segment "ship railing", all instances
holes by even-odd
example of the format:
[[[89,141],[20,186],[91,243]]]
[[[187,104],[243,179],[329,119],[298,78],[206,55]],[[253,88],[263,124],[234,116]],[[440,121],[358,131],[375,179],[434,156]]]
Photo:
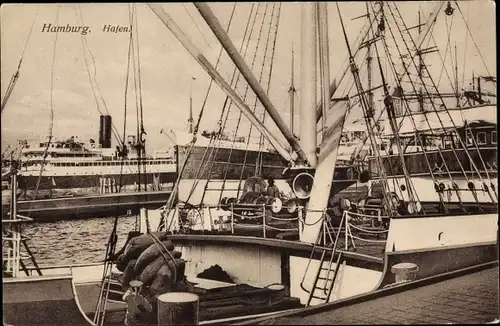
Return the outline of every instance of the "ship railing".
[[[299,206],[296,215],[289,214],[290,217],[276,216],[270,212],[271,205],[265,204],[258,205],[252,204],[238,204],[238,208],[245,207],[249,215],[245,215],[235,209],[234,205],[230,204],[228,209],[222,209],[220,205],[181,205],[177,208],[187,208],[191,213],[189,227],[193,230],[217,232],[222,231],[228,232],[233,235],[239,232],[235,231],[237,225],[246,224],[239,221],[243,219],[251,219],[253,223],[247,224],[262,229],[262,237],[271,238],[276,236],[276,232],[281,233],[299,232],[306,224],[305,217],[307,212],[313,212],[314,210]],[[333,244],[338,233],[343,235],[344,249],[357,248],[357,243],[361,242],[365,245],[375,245],[385,243],[388,232],[390,217],[381,215],[381,210],[377,208],[366,207],[355,212],[350,210],[343,211],[342,216],[337,218],[342,220],[341,225],[335,225],[335,220],[330,209],[318,210],[322,213],[315,223],[322,223],[321,233],[317,244],[325,247]],[[178,223],[177,231],[183,231],[183,223]],[[180,221],[180,209],[177,214]]]
[[[267,212],[271,205],[262,204],[262,209],[263,213],[262,217],[263,237],[266,238],[268,229],[280,232],[296,232],[294,231],[301,232],[299,231],[301,216],[298,212],[297,217],[276,217],[271,214]],[[271,221],[283,222],[287,224],[285,225],[296,224],[293,222],[297,222],[297,226],[285,227],[279,227],[275,225],[271,225]],[[270,219],[267,221],[265,220]]]
[[[235,209],[235,204],[226,205],[226,209],[222,209],[222,205],[187,205],[179,204],[177,208],[181,208],[176,213],[179,220],[177,227],[177,231],[183,232],[187,222],[192,230],[205,231],[230,231],[231,234],[235,234],[236,225],[248,224],[239,222],[242,218],[252,220],[251,226],[255,226],[255,229],[262,228],[262,236],[266,238],[269,234],[269,231],[288,232],[295,232],[299,231],[300,219],[300,214],[292,217],[277,217],[270,213],[272,205],[266,204],[237,204],[238,208],[243,208],[248,215],[244,215],[239,209]],[[181,212],[184,208],[184,214],[184,223],[181,223]],[[262,221],[260,223],[255,221]]]
[[[26,223],[31,222],[33,219],[18,214],[15,218],[10,218],[2,219],[2,237],[3,259],[3,265],[4,273],[6,272],[13,277],[18,277],[21,269],[21,247],[23,238],[22,237],[22,231]]]
[[[348,250],[351,248],[355,250],[357,249],[356,243],[361,244],[364,246],[379,246],[386,243],[389,229],[390,216],[382,216],[380,209],[371,208],[367,208],[356,212],[347,210],[342,213],[345,221],[345,249]]]

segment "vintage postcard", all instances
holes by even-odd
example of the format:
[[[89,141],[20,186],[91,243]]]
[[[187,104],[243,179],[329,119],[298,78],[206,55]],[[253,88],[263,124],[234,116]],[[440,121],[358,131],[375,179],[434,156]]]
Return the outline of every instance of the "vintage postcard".
[[[80,325],[273,324],[277,325],[499,323],[496,3],[487,0],[467,1],[217,2],[199,3],[83,3],[3,4],[0,8],[3,283],[3,325]]]

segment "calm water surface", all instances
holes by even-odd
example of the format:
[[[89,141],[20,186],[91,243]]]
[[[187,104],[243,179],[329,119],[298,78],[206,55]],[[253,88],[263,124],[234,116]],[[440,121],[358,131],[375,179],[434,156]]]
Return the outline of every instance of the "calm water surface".
[[[67,220],[54,222],[33,222],[26,225],[23,234],[29,237],[28,244],[35,257],[36,260],[39,265],[49,265],[78,264],[102,262],[105,257],[106,248],[108,240],[113,228],[115,217],[107,217],[103,218],[95,218]],[[129,231],[133,231],[135,226],[136,218],[135,216],[118,217],[117,230],[118,238],[117,247],[117,251],[121,249],[126,240]]]

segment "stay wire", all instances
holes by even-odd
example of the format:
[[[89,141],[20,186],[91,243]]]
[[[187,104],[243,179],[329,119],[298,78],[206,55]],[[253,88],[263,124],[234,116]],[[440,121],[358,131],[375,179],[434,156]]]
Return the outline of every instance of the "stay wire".
[[[455,150],[454,145],[451,148],[464,175],[469,185],[472,185],[471,191],[479,208],[480,204],[477,196],[477,190],[473,187],[473,183],[469,181],[466,173]],[[458,138],[468,158],[472,168],[474,169],[482,183],[485,184],[481,175],[466,146],[459,134]],[[449,118],[454,130],[457,131],[458,129],[443,99],[440,95],[439,97],[443,107]],[[440,94],[438,89],[426,66],[425,67],[430,80],[437,94]],[[433,102],[431,103],[432,107],[441,125],[444,130],[444,125],[437,111]],[[495,201],[489,190],[490,189],[485,189],[489,196],[492,202],[495,203]],[[416,45],[413,39],[410,34],[410,39],[414,47]],[[395,8],[401,18],[401,16],[398,7],[395,4]],[[425,92],[429,93],[426,86],[424,84]],[[407,25],[402,21],[404,29]],[[482,156],[481,154],[478,150],[478,155]],[[408,47],[408,46],[405,42],[405,46]],[[473,137],[473,143],[475,140]]]

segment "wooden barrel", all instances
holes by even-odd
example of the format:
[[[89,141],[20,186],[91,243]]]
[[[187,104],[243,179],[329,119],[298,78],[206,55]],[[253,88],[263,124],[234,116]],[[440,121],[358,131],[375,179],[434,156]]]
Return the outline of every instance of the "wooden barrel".
[[[199,297],[195,294],[184,292],[170,292],[158,296],[158,325],[198,325],[199,321]]]

